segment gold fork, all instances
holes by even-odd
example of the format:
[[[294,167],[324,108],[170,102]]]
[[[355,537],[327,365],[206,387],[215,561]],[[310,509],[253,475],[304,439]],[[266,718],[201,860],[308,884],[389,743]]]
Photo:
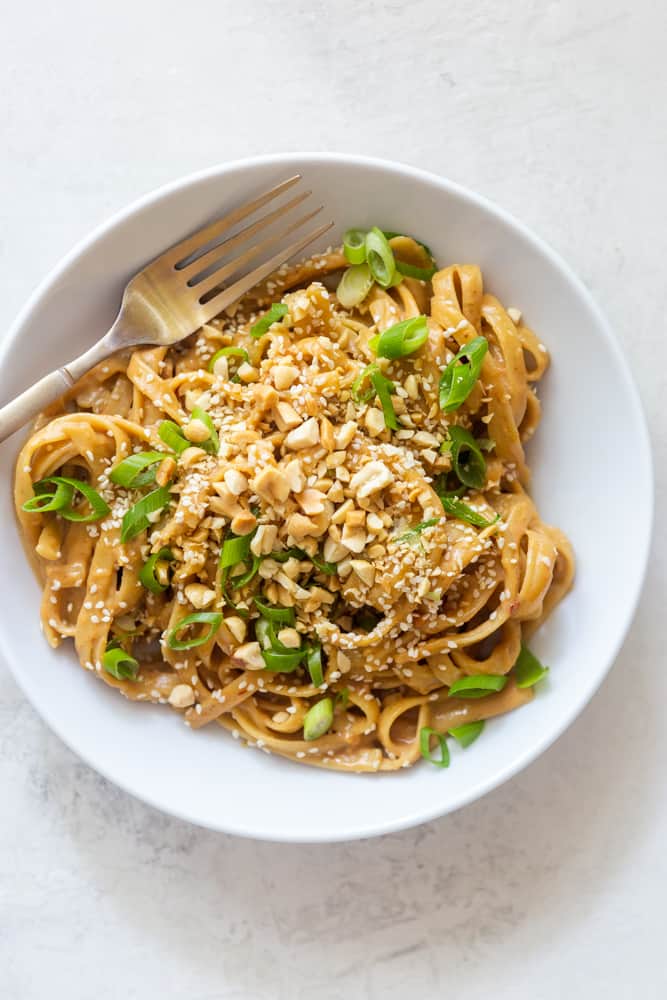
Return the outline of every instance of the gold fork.
[[[245,270],[251,263],[311,220],[322,210],[321,206],[290,221],[294,210],[310,196],[310,191],[303,191],[226,238],[230,230],[297,184],[302,178],[298,174],[283,181],[253,200],[238,207],[173,246],[139,272],[126,286],[118,316],[108,333],[85,353],[46,376],[0,409],[0,441],[4,440],[42,409],[54,401],[87,371],[121,348],[144,344],[171,345],[188,336],[236,301],[288,260],[330,229],[334,222],[321,225],[283,247],[251,270]],[[281,219],[286,222],[258,242],[252,242],[254,236]],[[241,275],[228,285],[224,283],[240,271]]]

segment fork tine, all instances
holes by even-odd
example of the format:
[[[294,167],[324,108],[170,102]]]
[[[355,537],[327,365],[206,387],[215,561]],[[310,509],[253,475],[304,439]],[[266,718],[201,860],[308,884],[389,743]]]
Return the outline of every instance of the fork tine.
[[[231,227],[286,191],[301,180],[301,174],[296,174],[276,185],[252,201],[243,205],[210,223],[167,250],[162,256],[162,260],[170,266],[176,267],[199,249],[218,237]]]
[[[330,222],[319,227],[305,236],[279,251],[267,261],[239,279],[203,304],[200,304],[197,313],[200,325],[208,322],[220,312],[241,298],[246,292],[266,278],[274,271],[293,256],[298,253],[333,227],[334,223]]]
[[[225,256],[240,243],[244,242],[296,207],[309,197],[312,192],[307,191],[298,195],[285,204],[270,212],[225,241],[216,245],[190,263],[179,269],[179,273],[187,280],[190,287],[198,286],[197,278]]]
[[[300,217],[278,233],[266,237],[259,242],[251,246],[232,260],[224,263],[222,258],[219,259],[217,269],[195,284],[190,286],[195,296],[200,300],[209,291],[220,285],[228,278],[237,272],[244,266],[295,231],[303,226],[322,211],[323,205]]]

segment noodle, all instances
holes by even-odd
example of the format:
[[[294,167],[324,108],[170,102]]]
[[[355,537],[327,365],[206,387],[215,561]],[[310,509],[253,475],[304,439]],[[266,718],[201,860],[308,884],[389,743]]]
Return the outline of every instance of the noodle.
[[[408,767],[420,758],[419,733],[425,725],[442,731],[509,711],[531,700],[532,689],[519,687],[512,671],[525,640],[572,585],[573,557],[567,538],[542,521],[527,491],[530,474],[523,449],[541,417],[535,386],[548,366],[548,353],[518,316],[485,291],[477,266],[447,266],[427,282],[408,277],[387,291],[376,285],[358,307],[344,310],[323,282],[347,263],[340,252],[333,252],[281,271],[237,306],[179,344],[122,352],[88,373],[49,414],[42,416],[17,460],[14,503],[28,548],[36,553],[44,586],[41,613],[44,635],[53,647],[71,636],[81,665],[130,699],[172,705],[193,729],[216,722],[254,746],[301,762],[333,769],[370,772]],[[109,475],[128,456],[149,449],[168,455],[153,470],[172,498],[133,539],[121,541],[125,515],[154,486],[118,486]],[[93,487],[111,509],[97,521],[68,520],[56,511],[25,512],[34,484],[55,475],[75,477]],[[486,448],[484,481],[455,498],[477,515],[478,525],[444,510],[439,483],[451,484],[455,461],[446,443],[451,425],[467,430]],[[481,335],[488,343],[479,379],[454,413],[443,412],[437,393],[442,372],[461,348]],[[418,352],[391,361],[375,357],[371,339],[402,320],[427,315],[428,340]],[[272,628],[272,648],[284,657],[304,653],[289,673],[268,669],[254,596],[274,608],[291,609]],[[392,383],[391,402],[399,429],[389,430],[379,396],[366,400],[355,387],[371,363]],[[449,686],[469,675],[510,676],[502,690],[481,698],[449,697]],[[327,695],[333,701],[333,715],[324,733],[307,739],[303,726],[309,711]],[[114,676],[103,665],[110,642],[139,663],[134,676]],[[267,304],[282,300],[288,311],[258,340],[249,329]],[[183,449],[172,457],[157,429],[169,419],[185,432]],[[240,565],[224,569],[220,554],[231,538],[249,539]],[[213,420],[221,445],[214,454],[192,410],[198,407]],[[210,634],[178,630],[181,619],[212,611]],[[139,574],[152,554],[164,581],[152,591],[142,584]],[[306,668],[305,652],[320,646],[323,681],[317,687]],[[409,260],[414,242],[401,236],[391,244]],[[199,644],[175,643],[168,637],[197,634]],[[243,350],[221,355],[209,371],[212,355],[230,345]]]

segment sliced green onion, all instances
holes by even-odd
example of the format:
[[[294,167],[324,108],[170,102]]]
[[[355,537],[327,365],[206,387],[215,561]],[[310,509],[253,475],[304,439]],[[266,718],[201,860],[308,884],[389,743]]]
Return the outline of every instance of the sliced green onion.
[[[254,596],[253,601],[263,617],[274,624],[293,626],[296,622],[294,607],[284,607],[269,604],[258,597]]]
[[[384,234],[380,229],[374,227],[366,234],[366,258],[372,277],[381,287],[386,288],[390,285],[396,270],[396,264],[394,255]]]
[[[429,268],[422,268],[402,261],[396,258],[396,269],[401,276],[410,277],[423,281],[429,281],[437,271],[437,267],[433,266]]]
[[[469,431],[456,425],[449,427],[448,431],[451,444],[450,451],[452,459],[453,470],[461,483],[468,487],[480,489],[484,484],[486,476],[486,462],[477,441]]]
[[[320,643],[313,643],[308,649],[306,657],[306,663],[313,685],[317,687],[321,686],[324,682],[322,662],[321,647]]]
[[[423,531],[438,524],[441,519],[439,518],[431,518],[416,525],[396,538],[396,542],[406,542],[409,544],[413,544],[419,537]]]
[[[373,284],[373,279],[368,264],[360,263],[346,269],[336,289],[336,295],[341,305],[346,309],[350,309],[360,304],[367,296]]]
[[[366,236],[366,231],[358,228],[351,228],[346,231],[343,238],[343,247],[344,255],[351,265],[357,265],[363,263],[366,258],[366,248],[365,244]]]
[[[177,651],[195,648],[210,641],[222,623],[223,617],[222,613],[201,611],[187,615],[173,626],[165,636],[165,642],[169,649]],[[205,624],[209,626],[201,635],[185,640],[177,639],[178,634],[188,627],[196,624]]]
[[[388,241],[390,241],[395,238],[400,237],[411,239],[415,243],[424,250],[431,260],[435,260],[433,253],[429,247],[421,241],[413,237],[408,234],[390,231],[383,231],[383,234]]]
[[[316,703],[306,714],[304,718],[303,728],[304,738],[307,741],[312,741],[320,738],[329,730],[333,722],[334,708],[332,699],[329,696]]]
[[[210,454],[217,455],[220,447],[219,438],[215,427],[211,418],[207,412],[200,407],[196,406],[191,410],[191,419],[196,419],[203,423],[209,432],[209,438],[197,445]]]
[[[83,481],[69,477],[51,476],[36,482],[33,486],[35,496],[23,505],[23,509],[27,512],[44,512],[50,510],[55,510],[66,520],[79,523],[90,523],[100,520],[110,512],[110,507],[102,498],[97,491]],[[87,514],[82,514],[71,505],[76,492],[80,492],[91,508]],[[41,504],[41,497],[50,496],[50,501]],[[56,488],[51,497],[48,487],[53,484]]]
[[[220,349],[214,353],[208,364],[208,372],[214,373],[215,364],[220,357],[237,357],[241,359],[241,363],[249,363],[249,356],[247,351],[243,348],[232,346],[228,346]],[[234,376],[233,380],[238,376]]]
[[[538,659],[526,646],[522,644],[520,653],[514,666],[514,670],[517,686],[520,688],[528,688],[533,686],[545,677],[549,671],[549,667],[544,667]]]
[[[489,521],[476,511],[460,500],[454,497],[440,496],[443,507],[446,512],[457,518],[470,524],[481,528],[485,528],[489,527],[500,519],[498,514],[493,521]]]
[[[74,488],[63,483],[55,484],[55,490],[51,492],[49,480],[40,480],[33,484],[34,495],[22,505],[22,510],[29,513],[43,513],[51,511],[58,511],[70,504],[74,494]]]
[[[506,676],[482,674],[465,676],[454,682],[449,689],[448,696],[477,699],[502,690],[508,681]]]
[[[255,622],[255,637],[263,649],[269,649],[273,646],[271,639],[270,631],[271,627],[271,624],[267,619],[261,618]]]
[[[392,400],[391,395],[395,388],[392,382],[384,376],[380,370],[376,369],[370,373],[371,382],[376,391],[378,397],[380,401],[386,427],[392,430],[398,430],[400,426],[397,419]]]
[[[421,727],[419,735],[420,754],[423,758],[438,767],[443,769],[448,767],[450,763],[450,756],[447,744],[446,736],[430,727]],[[440,756],[436,758],[430,748],[430,743],[431,737],[436,737],[440,750]]]
[[[232,598],[229,593],[229,587],[233,585],[233,580],[239,578],[230,578],[229,573],[229,566],[222,571],[221,578],[221,594],[226,604],[231,608],[241,617],[245,619],[249,618],[249,613],[246,609],[239,606]]]
[[[129,541],[148,528],[151,523],[151,515],[168,505],[171,499],[171,495],[167,487],[160,487],[146,495],[129,509],[125,514],[122,522],[120,540],[124,543]]]
[[[125,488],[135,488],[154,482],[156,469],[154,467],[163,460],[165,454],[155,451],[147,451],[132,454],[113,467],[109,474],[110,481]]]
[[[449,734],[455,738],[462,748],[466,748],[472,744],[479,736],[483,730],[485,725],[484,720],[467,723],[460,726],[449,729]]]
[[[488,350],[488,343],[485,337],[478,336],[460,348],[458,352],[442,373],[439,385],[439,403],[442,410],[446,412],[451,412],[459,408],[469,395],[478,379],[480,374],[483,360]]]
[[[337,564],[323,560],[316,554],[312,556],[307,556],[318,571],[326,575],[334,575],[337,571]]]
[[[229,582],[235,590],[239,590],[246,586],[255,576],[259,569],[261,562],[261,557],[253,555],[251,565],[245,572],[230,578]]]
[[[258,339],[265,335],[273,324],[285,317],[288,313],[288,306],[282,303],[273,303],[267,312],[257,321],[251,326],[250,333],[253,338]]]
[[[367,389],[362,391],[361,387],[367,378],[370,381],[372,373],[378,371],[377,365],[374,362],[363,369],[353,382],[351,388],[351,395],[354,402],[361,405],[372,400],[376,393],[375,387],[371,383]]]
[[[465,486],[460,485],[456,488],[449,489],[448,487],[450,484],[449,480],[453,477],[459,482],[454,472],[447,473],[440,473],[435,479],[433,483],[434,490],[438,495],[441,501],[448,498],[460,498],[466,491]],[[448,445],[452,442],[446,442]]]
[[[188,448],[192,446],[191,442],[187,440],[183,434],[181,427],[173,421],[166,420],[161,422],[158,428],[158,434],[162,441],[176,454],[180,454]]]
[[[284,652],[273,649],[263,649],[262,654],[265,664],[266,669],[275,672],[290,672],[296,669],[303,658],[304,650],[296,650],[288,652]]]
[[[256,530],[242,536],[233,536],[228,538],[224,541],[220,555],[220,565],[221,569],[230,568],[235,566],[240,563],[245,562],[250,554],[250,546]]]
[[[102,659],[102,666],[105,671],[118,680],[135,680],[138,671],[139,665],[137,660],[118,646],[114,645],[110,645],[103,654]]]
[[[140,584],[153,593],[160,593],[167,589],[167,584],[161,584],[157,579],[155,574],[156,568],[158,562],[169,562],[174,561],[174,557],[170,549],[165,547],[150,556],[139,572],[138,577]]]
[[[421,315],[403,321],[389,328],[369,341],[369,347],[380,357],[391,359],[396,359],[408,356],[421,348],[428,338],[427,318]]]

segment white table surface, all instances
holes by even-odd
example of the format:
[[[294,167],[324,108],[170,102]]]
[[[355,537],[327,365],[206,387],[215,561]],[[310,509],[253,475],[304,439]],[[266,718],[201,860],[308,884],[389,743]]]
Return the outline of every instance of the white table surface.
[[[550,751],[518,778],[460,813],[400,835],[351,845],[283,848],[216,835],[165,817],[120,792],[77,760],[45,727],[0,664],[0,992],[7,1000],[153,998],[164,1000],[424,1000],[449,995],[461,1000],[585,1000],[667,996],[665,893],[667,873],[665,594],[665,488],[667,335],[665,330],[667,93],[667,15],[664,0],[449,0],[329,0],[98,1],[61,0],[51,4],[14,3],[4,9],[0,46],[0,179],[0,329],[5,329],[38,279],[88,230],[131,199],[174,177],[223,160],[268,151],[303,149],[353,151],[401,159],[438,171],[489,196],[523,219],[570,260],[608,313],[638,381],[651,424],[658,476],[658,524],[644,596],[632,632],[607,683],[583,715]],[[619,476],[632,475],[632,455],[619,455]]]

